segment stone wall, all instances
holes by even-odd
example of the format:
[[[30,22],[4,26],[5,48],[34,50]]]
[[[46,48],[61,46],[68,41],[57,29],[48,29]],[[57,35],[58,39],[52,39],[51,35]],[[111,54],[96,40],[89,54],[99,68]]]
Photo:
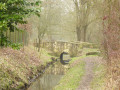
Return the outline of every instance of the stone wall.
[[[80,49],[85,48],[98,48],[98,45],[92,43],[82,42],[42,42],[40,46],[41,47],[46,49],[50,51],[51,51],[52,54],[58,56],[64,51],[66,51],[72,56],[77,56],[77,55],[80,51]],[[38,43],[35,43],[34,46],[37,47],[39,46]]]

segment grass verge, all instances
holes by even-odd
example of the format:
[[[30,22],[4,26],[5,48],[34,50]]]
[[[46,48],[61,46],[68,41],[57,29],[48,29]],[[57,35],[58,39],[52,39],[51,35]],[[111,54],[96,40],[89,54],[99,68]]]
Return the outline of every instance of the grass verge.
[[[76,65],[69,69],[66,74],[61,80],[58,85],[53,89],[56,90],[75,90],[79,85],[80,79],[81,81],[83,74],[84,76],[85,71],[84,70],[85,62],[84,61],[80,61],[79,64]],[[74,60],[77,58],[72,59]]]
[[[106,70],[104,65],[101,64],[99,65],[96,64],[94,68],[95,77],[94,78],[92,82],[91,83],[91,89],[94,90],[104,90],[105,86],[104,88],[105,80]]]

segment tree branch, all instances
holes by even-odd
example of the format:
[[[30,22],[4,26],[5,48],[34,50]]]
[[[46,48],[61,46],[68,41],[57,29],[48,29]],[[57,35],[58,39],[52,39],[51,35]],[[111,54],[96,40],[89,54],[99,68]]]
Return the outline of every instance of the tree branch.
[[[100,19],[101,19],[101,17],[97,17],[99,18],[96,18],[92,20],[89,22],[88,22],[87,26],[88,26],[92,23]]]

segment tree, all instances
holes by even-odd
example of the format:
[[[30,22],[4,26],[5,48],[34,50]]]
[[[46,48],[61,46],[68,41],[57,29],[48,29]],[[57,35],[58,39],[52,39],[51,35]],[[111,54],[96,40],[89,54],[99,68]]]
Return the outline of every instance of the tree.
[[[84,41],[85,43],[86,39],[87,29],[90,24],[99,19],[100,19],[100,16],[95,16],[93,19],[93,16],[91,20],[90,18],[92,17],[90,15],[92,14],[97,14],[95,12],[93,13],[92,9],[93,10],[95,10],[94,7],[97,3],[98,6],[98,2],[101,2],[99,0],[93,1],[95,0],[73,0],[75,6],[76,12],[76,26],[77,40],[80,41]]]
[[[19,30],[21,29],[16,26],[19,24],[25,24],[28,22],[25,19],[26,17],[31,15],[32,14],[36,14],[37,16],[41,16],[39,15],[40,11],[40,8],[34,8],[35,6],[39,6],[41,2],[40,0],[35,1],[19,0],[1,0],[0,3],[1,7],[0,5],[0,31],[1,29],[0,36],[0,40],[1,44],[0,45],[3,46],[7,43],[8,43],[8,42],[7,36],[6,36],[3,34],[9,30],[11,31],[9,32],[13,32],[16,30],[20,31]]]
[[[88,24],[87,25],[88,21],[89,12],[90,8],[89,5],[89,1],[85,0],[73,0],[73,1],[75,5],[76,10],[76,14],[77,20],[76,18],[77,21],[76,26],[77,40],[80,41],[81,41],[82,37],[82,33],[81,35],[83,29],[84,31],[84,41],[86,41],[86,32]]]

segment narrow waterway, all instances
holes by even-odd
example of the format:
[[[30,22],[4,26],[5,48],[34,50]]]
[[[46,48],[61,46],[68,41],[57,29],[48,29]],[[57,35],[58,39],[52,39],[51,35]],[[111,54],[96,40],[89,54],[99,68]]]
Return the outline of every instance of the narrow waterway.
[[[29,90],[52,90],[59,82],[62,77],[68,69],[68,65],[63,65],[59,62],[54,63],[56,64],[50,66],[49,68],[45,70],[45,73],[34,82],[28,89]]]

